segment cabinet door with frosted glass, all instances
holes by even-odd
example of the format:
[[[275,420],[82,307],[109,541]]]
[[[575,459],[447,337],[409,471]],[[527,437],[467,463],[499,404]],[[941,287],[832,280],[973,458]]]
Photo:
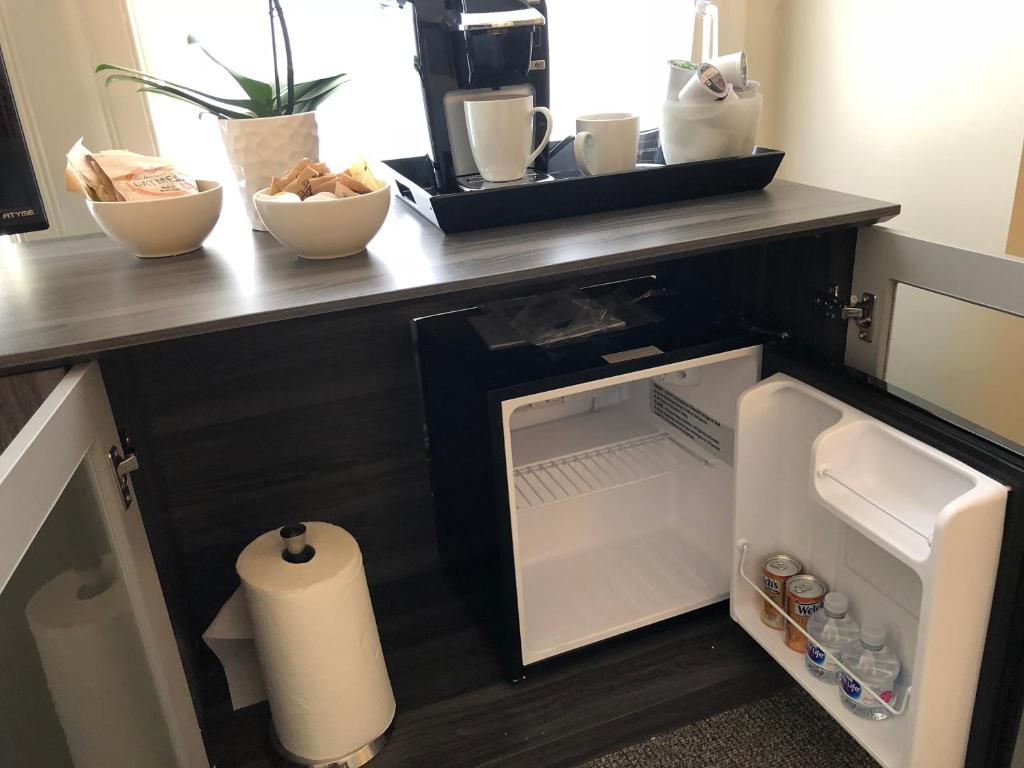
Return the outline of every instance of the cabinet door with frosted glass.
[[[847,339],[846,364],[882,380],[891,393],[1024,456],[1024,262],[1016,257],[968,251],[874,227],[859,232],[852,293],[860,299],[866,292],[874,298],[869,338],[852,322]],[[971,750],[977,758],[972,765],[1008,765],[1016,743],[1015,766],[1024,764],[1024,730],[1020,730],[1024,683],[1024,608],[1024,569],[1019,557],[1006,557],[1007,548],[1024,539],[1024,522],[1008,516],[1004,533],[1004,555],[1001,559],[988,640],[978,688],[976,712],[993,712],[995,716],[975,717],[971,734],[972,743],[992,745],[986,750]]]
[[[64,374],[30,417],[0,443],[0,675],[0,764],[82,768],[206,766],[207,762],[140,515],[128,479],[120,480],[110,457],[122,451],[97,364],[87,364]],[[8,390],[0,406],[5,412],[2,424],[9,427],[22,403]]]

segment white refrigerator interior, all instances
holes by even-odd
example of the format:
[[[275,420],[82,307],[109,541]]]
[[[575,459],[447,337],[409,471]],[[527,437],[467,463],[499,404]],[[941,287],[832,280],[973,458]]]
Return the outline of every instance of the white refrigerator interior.
[[[733,617],[886,768],[939,768],[963,764],[1001,541],[1007,489],[990,478],[800,382],[778,375],[760,383],[760,347],[751,347],[505,400],[501,405],[522,659],[529,664],[731,597]],[[761,598],[738,572],[759,583],[761,558],[776,551],[792,554],[833,589],[846,593],[857,619],[883,624],[903,663],[895,705],[906,710],[884,721],[861,720],[841,706],[838,689],[805,673],[803,655],[787,648],[782,633],[760,623]]]
[[[732,451],[736,402],[741,392],[756,382],[760,363],[759,348],[755,347],[505,401],[503,406],[509,491],[523,658],[527,664],[723,600],[728,596],[733,478]]]

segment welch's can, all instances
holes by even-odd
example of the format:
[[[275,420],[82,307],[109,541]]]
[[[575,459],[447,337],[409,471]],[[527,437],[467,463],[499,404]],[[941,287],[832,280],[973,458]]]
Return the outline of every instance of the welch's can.
[[[769,596],[770,600],[763,600],[761,620],[767,626],[780,631],[785,623],[781,613],[784,608],[786,583],[792,577],[801,573],[803,566],[794,558],[786,554],[778,553],[769,556],[762,561],[762,590]]]
[[[791,577],[787,582],[785,593],[785,609],[788,616],[805,630],[811,615],[822,608],[825,596],[828,591],[826,583],[818,577],[807,574]],[[792,650],[804,654],[806,650],[806,638],[787,622],[785,629],[785,638],[787,646]]]

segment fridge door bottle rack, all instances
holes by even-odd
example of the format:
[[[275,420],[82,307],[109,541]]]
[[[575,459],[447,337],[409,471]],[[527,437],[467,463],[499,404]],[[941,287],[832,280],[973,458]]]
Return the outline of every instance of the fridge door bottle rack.
[[[1007,495],[1003,484],[795,379],[779,373],[752,387],[740,397],[737,420],[732,615],[883,767],[890,768],[950,768],[963,764],[997,567]],[[760,620],[763,594],[745,569],[747,554],[765,555],[779,551],[794,554],[808,572],[822,577],[831,588],[847,594],[857,618],[884,625],[905,667],[897,682],[896,707],[885,706],[894,717],[881,721],[861,720],[843,707],[835,687],[807,674],[802,657]],[[914,691],[913,703],[908,703],[911,680]]]
[[[761,597],[766,601],[773,602],[772,598],[747,575],[746,568],[746,558],[749,553],[750,545],[744,540],[737,542],[737,549],[739,553],[739,563],[737,569],[738,576],[745,582]],[[841,662],[839,658],[830,652],[827,648],[818,647],[828,661],[834,664],[864,690],[869,690],[870,686],[863,681]],[[879,697],[878,704],[893,716],[900,716],[905,712],[909,703],[912,687],[908,684],[899,700],[899,707],[894,707]],[[779,610],[779,614],[784,621],[808,641],[813,643],[814,639],[800,624],[795,621],[784,611]],[[783,638],[780,632],[780,642]]]

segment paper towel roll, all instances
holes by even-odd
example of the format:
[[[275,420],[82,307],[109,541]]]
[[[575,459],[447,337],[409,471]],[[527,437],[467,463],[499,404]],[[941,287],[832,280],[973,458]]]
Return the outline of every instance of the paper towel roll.
[[[79,572],[72,570],[61,573],[38,590],[26,604],[26,618],[37,647],[47,683],[75,768],[110,768],[114,766],[177,766],[176,760],[130,606],[130,601],[121,581],[115,581],[98,594],[85,598],[78,596],[84,580]]]
[[[243,587],[277,738],[288,752],[309,760],[327,760],[348,755],[379,737],[391,723],[395,712],[395,701],[384,661],[358,544],[349,533],[329,523],[307,523],[306,541],[316,552],[308,562],[288,562],[282,557],[283,543],[278,530],[270,531],[248,544],[235,565]]]

